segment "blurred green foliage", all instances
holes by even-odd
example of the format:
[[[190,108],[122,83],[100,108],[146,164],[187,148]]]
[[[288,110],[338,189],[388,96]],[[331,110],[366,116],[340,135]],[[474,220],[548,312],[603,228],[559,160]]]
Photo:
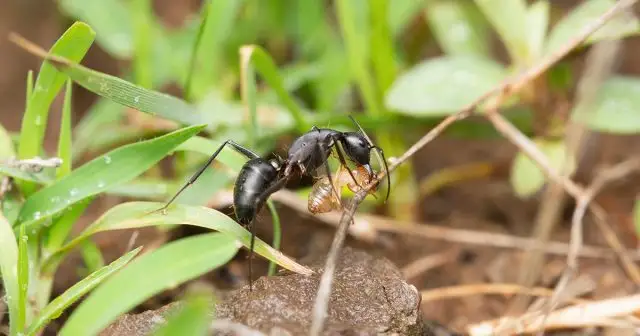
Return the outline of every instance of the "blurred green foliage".
[[[59,11],[75,22],[51,49],[59,57],[44,63],[35,83],[28,81],[25,114],[17,145],[0,126],[0,158],[42,156],[42,142],[51,101],[68,79],[101,96],[72,130],[71,85],[66,87],[57,154],[65,163],[55,171],[32,172],[0,166],[0,174],[20,180],[20,191],[4,195],[3,205],[0,265],[10,313],[12,335],[35,333],[83,295],[98,287],[72,315],[62,334],[92,333],[152,295],[226,263],[239,248],[235,241],[248,245],[249,232],[222,213],[201,207],[220,189],[229,188],[244,159],[232,150],[224,150],[217,160],[228,168],[213,167],[182,197],[167,216],[143,216],[161,203],[130,202],[114,207],[72,241],[69,236],[70,229],[94,198],[104,193],[161,201],[173,193],[224,140],[229,139],[254,146],[262,155],[273,151],[282,135],[295,136],[313,126],[354,129],[346,115],[352,113],[389,156],[398,156],[418,137],[444,117],[458,111],[502,81],[550,55],[616,2],[612,0],[588,0],[556,22],[552,21],[553,1],[539,0],[529,4],[523,0],[359,0],[334,2],[315,0],[241,1],[204,1],[200,11],[177,28],[167,28],[153,11],[150,0],[59,0]],[[193,238],[182,238],[129,263],[137,249],[106,266],[99,250],[89,239],[93,232],[176,223],[194,225],[221,231]],[[564,62],[545,75],[544,86],[505,103],[505,114],[537,142],[557,169],[575,168],[572,160],[566,160],[566,146],[562,138],[533,132],[532,121],[550,112],[537,110],[535,101],[571,91],[576,77]],[[640,113],[635,109],[640,78],[612,77],[605,83],[584,123],[594,130],[615,133],[637,133],[640,128]],[[412,165],[406,164],[393,174],[393,192],[387,211],[394,216],[413,218],[419,195]],[[56,268],[73,248],[80,246],[90,275],[50,303],[50,292]],[[524,198],[536,192],[546,183],[543,173],[521,153],[514,160],[510,179],[516,193]],[[108,75],[78,65],[93,41],[115,59],[129,61],[120,74]],[[584,44],[638,34],[638,19],[615,18]],[[448,134],[470,138],[495,136],[496,132],[472,121],[461,121]],[[307,270],[259,240],[255,251],[283,267],[303,273]],[[157,171],[157,162],[174,153],[175,178],[163,178]],[[202,317],[189,320],[179,313],[163,333],[170,334],[175,325],[202,326]],[[207,312],[201,301],[190,301],[184,311]],[[162,93],[170,84],[182,91],[183,99]],[[508,56],[506,62],[497,56],[495,45],[502,45]],[[435,49],[443,50],[443,55],[425,59]],[[25,291],[33,303],[25,307]]]

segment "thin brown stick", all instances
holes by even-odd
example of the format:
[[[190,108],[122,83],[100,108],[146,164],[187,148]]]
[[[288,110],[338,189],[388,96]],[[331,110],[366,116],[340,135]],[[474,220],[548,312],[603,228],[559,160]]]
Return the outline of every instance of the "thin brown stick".
[[[437,268],[451,262],[455,261],[460,254],[459,248],[452,248],[442,252],[430,254],[413,261],[401,269],[401,272],[405,279],[409,280],[419,275],[432,269]]]
[[[554,294],[549,302],[547,306],[545,317],[542,324],[543,326],[546,319],[559,302],[559,298],[560,294],[566,287],[578,270],[578,255],[583,246],[583,219],[589,205],[598,192],[607,184],[611,182],[622,178],[640,169],[640,159],[631,159],[604,171],[594,179],[593,183],[577,200],[576,208],[573,214],[571,231],[570,248],[567,258],[567,266],[554,290]]]
[[[557,241],[549,241],[545,243],[541,243],[534,239],[500,233],[454,228],[430,223],[402,221],[392,219],[376,215],[366,214],[354,215],[354,224],[349,226],[348,233],[356,239],[369,243],[373,243],[383,239],[381,233],[391,233],[414,236],[419,236],[427,239],[447,241],[454,243],[509,249],[538,249],[547,254],[566,256],[569,252],[569,243]],[[273,200],[288,206],[304,215],[310,216],[306,209],[307,205],[305,201],[299,198],[294,192],[287,190],[282,190],[271,196]],[[579,256],[584,258],[605,259],[615,259],[616,255],[608,248],[596,246],[586,245],[579,251]],[[232,190],[217,193],[213,201],[209,202],[208,206],[219,208],[230,205],[232,201]],[[337,227],[342,216],[336,212],[318,214],[311,216],[323,223]],[[631,258],[635,261],[640,261],[640,251],[632,251]]]
[[[533,160],[549,179],[562,186],[573,198],[580,199],[585,191],[571,180],[563,177],[554,169],[550,165],[548,160],[544,154],[537,148],[538,147],[508,121],[502,117],[499,113],[488,113],[487,117],[498,131],[517,146],[520,150]],[[631,259],[628,253],[613,231],[607,224],[605,220],[606,216],[604,210],[595,203],[591,203],[589,207],[594,215],[597,224],[607,242],[614,250],[617,254],[625,270],[630,277],[636,284],[640,284],[640,271],[637,266]]]
[[[472,284],[438,288],[430,290],[421,291],[422,301],[422,305],[426,302],[445,299],[470,296],[475,295],[483,295],[494,294],[509,295],[522,294],[531,296],[546,297],[551,297],[553,294],[553,290],[542,287],[538,287],[530,288],[516,284],[500,283],[495,283],[491,284]],[[577,304],[590,302],[592,301],[581,299],[571,299],[570,301]]]

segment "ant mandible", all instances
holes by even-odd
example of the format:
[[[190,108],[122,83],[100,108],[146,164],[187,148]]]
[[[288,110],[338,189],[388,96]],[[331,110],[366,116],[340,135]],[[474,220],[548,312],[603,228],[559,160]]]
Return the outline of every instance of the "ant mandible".
[[[382,150],[373,144],[362,128],[353,117],[349,116],[358,128],[359,132],[342,132],[330,129],[322,129],[315,127],[295,140],[289,150],[287,159],[264,159],[254,152],[230,140],[225,141],[210,157],[206,163],[193,175],[163,207],[157,210],[164,212],[175,199],[187,188],[194,183],[218,155],[226,145],[230,145],[237,151],[249,159],[243,166],[240,171],[234,187],[233,198],[234,211],[238,222],[243,225],[250,227],[251,233],[249,264],[249,284],[252,291],[252,259],[254,251],[255,237],[255,227],[253,223],[257,215],[270,195],[283,188],[296,171],[303,175],[313,172],[324,165],[325,169],[330,181],[331,175],[327,160],[335,146],[341,165],[346,166],[345,156],[366,170],[369,175],[369,182],[373,182],[374,174],[370,164],[370,151],[375,150],[377,157],[387,176],[387,194],[385,200],[389,198],[390,188],[390,181],[387,164]],[[348,171],[356,186],[361,187],[351,170]]]

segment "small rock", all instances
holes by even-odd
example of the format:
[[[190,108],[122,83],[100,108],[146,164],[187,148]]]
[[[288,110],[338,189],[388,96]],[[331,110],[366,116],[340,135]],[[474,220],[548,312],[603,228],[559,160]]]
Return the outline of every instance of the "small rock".
[[[430,335],[426,325],[422,322],[419,309],[421,298],[416,288],[404,281],[400,272],[388,259],[374,257],[366,253],[346,247],[339,258],[331,294],[324,335]],[[325,260],[306,262],[317,274],[306,276],[285,272],[278,276],[260,278],[254,284],[253,292],[249,292],[248,285],[233,293],[223,302],[217,305],[216,312],[218,319],[229,319],[270,335],[303,335],[308,333],[311,321],[311,313]]]

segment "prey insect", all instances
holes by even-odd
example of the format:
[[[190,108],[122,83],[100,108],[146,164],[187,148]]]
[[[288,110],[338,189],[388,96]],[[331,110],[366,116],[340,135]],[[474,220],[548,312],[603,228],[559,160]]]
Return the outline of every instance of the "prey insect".
[[[235,183],[233,195],[234,212],[239,223],[250,228],[251,234],[249,262],[249,285],[252,290],[252,259],[254,251],[255,237],[255,227],[254,222],[257,215],[270,195],[283,188],[294,175],[308,175],[321,168],[325,169],[328,179],[333,181],[327,160],[334,149],[340,162],[341,166],[347,166],[347,158],[363,169],[366,179],[357,179],[351,170],[346,170],[357,188],[362,188],[362,182],[371,183],[375,175],[370,164],[370,154],[374,151],[381,167],[385,169],[387,176],[387,199],[390,192],[390,181],[387,164],[382,150],[374,145],[357,122],[350,117],[359,130],[355,132],[343,132],[331,129],[323,129],[315,127],[295,140],[289,150],[287,158],[266,159],[261,157],[251,150],[231,140],[226,141],[210,156],[208,160],[164,206],[156,211],[165,211],[185,189],[194,183],[224,148],[228,145],[249,159],[241,168]],[[332,187],[334,193],[338,196],[338,191]]]
[[[349,174],[344,166],[340,166],[334,178],[333,186],[328,176],[324,176],[318,179],[313,185],[308,197],[308,211],[314,214],[325,213],[335,210],[342,210],[341,194],[340,191],[345,185],[354,193],[359,192],[360,188],[350,179],[350,175],[354,176],[357,183],[363,184],[371,178],[371,174],[363,166],[359,166]],[[370,191],[371,195],[375,193],[375,188]],[[332,191],[337,189],[337,193]]]

